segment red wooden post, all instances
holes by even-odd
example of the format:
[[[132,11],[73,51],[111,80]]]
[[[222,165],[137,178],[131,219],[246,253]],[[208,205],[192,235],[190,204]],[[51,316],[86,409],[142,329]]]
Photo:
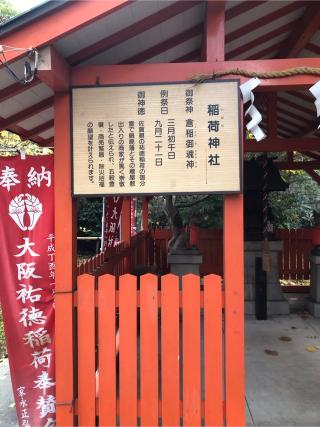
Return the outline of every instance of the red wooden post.
[[[142,206],[142,230],[144,231],[148,231],[148,206],[149,202],[147,197],[143,197]]]
[[[225,362],[226,416],[226,425],[231,426],[241,426],[245,425],[245,403],[244,362],[244,251],[243,194],[233,196],[225,196],[224,201],[224,275],[225,297]]]
[[[226,425],[239,426],[245,425],[244,365],[244,268],[243,201],[243,195],[236,196],[225,196],[224,201],[224,243],[223,248],[224,254],[225,306],[225,361],[226,415]],[[207,63],[215,61],[224,61],[225,21],[225,2],[208,2],[205,40],[206,46],[205,50]]]
[[[206,22],[206,28],[204,34],[202,48],[202,59],[207,62],[223,61],[225,52],[225,39],[224,35],[225,29],[225,1],[211,1],[207,1]]]
[[[55,220],[56,274],[55,315],[56,378],[57,426],[69,426],[74,424],[74,409],[73,405],[74,397],[74,359],[73,336],[74,323],[73,318],[73,296],[74,282],[76,270],[75,245],[76,247],[75,216],[76,212],[75,204],[71,196],[71,151],[70,128],[70,106],[69,93],[55,94],[54,106],[55,110],[55,150],[54,154],[55,170]]]

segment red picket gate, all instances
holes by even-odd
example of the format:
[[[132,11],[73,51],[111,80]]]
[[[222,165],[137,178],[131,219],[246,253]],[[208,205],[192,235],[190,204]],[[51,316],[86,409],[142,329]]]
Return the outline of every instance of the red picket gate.
[[[225,424],[224,377],[223,349],[224,345],[223,327],[224,299],[220,276],[208,275],[203,280],[194,275],[183,276],[179,289],[179,278],[171,274],[160,277],[149,274],[139,277],[126,274],[118,278],[108,274],[98,277],[86,275],[79,276],[75,299],[77,323],[77,380],[76,409],[79,426],[138,425],[138,418],[142,426],[157,426],[161,422],[165,426],[192,425],[221,426]],[[119,334],[119,353],[117,356],[116,339],[117,330]],[[238,375],[232,380],[237,382]]]

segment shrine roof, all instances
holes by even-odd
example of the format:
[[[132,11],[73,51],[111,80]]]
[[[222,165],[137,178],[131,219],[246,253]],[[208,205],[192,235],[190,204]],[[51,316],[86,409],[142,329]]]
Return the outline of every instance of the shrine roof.
[[[46,46],[52,46],[71,68],[87,65],[187,62],[201,61],[202,36],[205,26],[206,1],[114,1],[48,1],[0,26],[0,44],[26,48],[31,46],[40,49]],[[226,60],[245,60],[296,57],[305,58],[318,56],[320,52],[320,42],[319,17],[320,1],[226,1],[225,46]],[[37,77],[30,84],[22,85],[14,81],[5,68],[0,65],[0,124],[2,129],[7,129],[45,146],[52,146],[54,137],[53,120],[53,90]],[[285,138],[304,136],[316,136],[317,123],[313,96],[306,90],[277,92],[277,107],[278,137]],[[18,76],[22,76],[26,54],[8,54],[9,66]],[[266,99],[262,93],[256,100],[263,114],[262,127],[266,128]],[[20,45],[13,45],[19,41]]]

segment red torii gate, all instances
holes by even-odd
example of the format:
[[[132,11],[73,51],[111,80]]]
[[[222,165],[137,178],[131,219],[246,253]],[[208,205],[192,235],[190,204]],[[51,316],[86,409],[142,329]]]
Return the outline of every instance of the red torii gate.
[[[2,43],[10,46],[31,45],[35,47],[50,46],[48,53],[51,63],[47,70],[40,70],[34,84],[45,82],[54,92],[55,192],[56,272],[56,364],[57,425],[73,425],[75,413],[74,331],[74,308],[73,293],[76,283],[76,202],[71,195],[70,87],[79,85],[96,86],[97,80],[103,85],[136,83],[188,81],[195,75],[235,69],[262,71],[274,71],[303,66],[320,68],[320,58],[299,58],[243,61],[225,61],[225,5],[223,1],[208,1],[205,31],[203,35],[202,62],[155,64],[119,65],[72,67],[51,45],[57,38],[110,13],[129,2],[119,0],[104,2],[81,1],[70,4],[67,9],[58,9],[34,22],[28,27],[22,27],[2,38]],[[225,327],[226,425],[245,425],[244,396],[244,306],[243,283],[243,195],[229,195],[224,197],[224,274],[226,322]],[[277,137],[275,129],[275,101],[270,97],[267,139],[260,143],[249,141],[244,146],[245,151],[300,151],[309,152],[315,150],[315,140],[311,138],[296,138],[286,141]],[[295,75],[288,77],[263,80],[257,91],[272,93],[278,90],[305,88],[315,83],[320,78],[310,75]],[[316,29],[313,19],[296,41],[292,41],[292,48],[289,53],[292,57],[303,45],[303,40]],[[1,96],[12,96],[22,90],[20,86],[12,85]],[[14,52],[9,56],[10,61],[17,60],[22,54]],[[30,137],[44,130],[43,126],[26,135]],[[127,222],[125,240],[130,238],[130,227]],[[112,42],[119,42],[120,34],[116,35]],[[43,103],[38,109],[44,108],[49,104]],[[12,124],[18,118],[11,117]],[[293,166],[289,158],[288,165],[281,166]]]

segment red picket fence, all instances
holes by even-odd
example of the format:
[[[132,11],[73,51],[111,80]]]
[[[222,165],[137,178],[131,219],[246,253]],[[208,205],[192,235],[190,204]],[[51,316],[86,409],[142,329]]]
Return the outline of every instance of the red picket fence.
[[[215,273],[214,274],[222,275],[223,269],[222,230],[214,229],[204,229],[194,226],[190,226],[189,232],[190,234],[190,244],[196,246],[200,251],[203,257],[203,261],[200,267],[200,274],[203,275]],[[157,265],[162,273],[170,272],[167,263],[167,249],[168,243],[172,236],[172,233],[170,229],[156,229],[151,232],[151,236],[154,241],[156,260],[155,265]]]
[[[142,231],[131,238],[130,246],[126,245],[123,241],[117,243],[115,247],[107,250],[103,253],[98,254],[90,258],[85,260],[78,266],[77,271],[78,276],[85,273],[90,274],[99,275],[107,273],[118,275],[121,275],[130,272],[138,266],[146,266],[150,264],[150,256],[149,256],[151,244],[150,240],[150,236],[148,232]]]
[[[279,255],[279,275],[280,279],[289,280],[310,280],[310,252],[313,246],[312,239],[312,229],[299,229],[295,230],[277,230],[276,237],[283,241],[283,251]]]
[[[200,274],[203,275],[214,273],[223,276],[223,229],[203,229],[193,226],[190,229],[190,241],[191,245],[195,245],[201,253],[203,257],[203,261],[200,267]]]
[[[179,277],[168,275],[160,277],[149,274],[140,277],[125,275],[118,278],[107,274],[99,277],[84,275],[79,276],[77,291],[74,299],[77,313],[77,375],[76,408],[79,426],[107,425],[134,426],[140,422],[140,426],[166,426],[199,425],[218,426],[225,425],[225,406],[224,397],[225,381],[223,354],[224,341],[222,320],[223,314],[223,296],[221,277],[214,275],[204,276],[203,283],[198,276],[190,275],[184,277],[179,291]],[[116,350],[116,334],[118,330],[120,339],[119,356]],[[239,381],[239,373],[235,372],[233,381]]]
[[[279,255],[279,278],[286,280],[310,280],[310,252],[313,246],[312,239],[312,229],[298,229],[296,230],[277,230],[276,235],[278,239],[283,241],[283,250]],[[223,275],[223,257],[222,244],[223,234],[222,230],[212,229],[202,229],[191,225],[190,230],[190,244],[198,247],[203,256],[203,262],[200,268],[200,275],[215,273],[213,274]],[[157,252],[161,251],[160,261],[161,263],[161,271],[167,272],[168,268],[166,264],[167,246],[172,234],[170,229],[157,229],[151,234],[155,240],[155,245]],[[159,261],[157,260],[157,266]]]
[[[172,234],[170,229],[156,229],[150,232],[140,232],[132,238],[130,246],[125,245],[124,242],[119,242],[116,247],[107,251],[103,254],[96,255],[80,264],[78,268],[78,275],[85,273],[99,275],[107,273],[119,275],[134,271],[136,268],[149,266],[161,274],[169,273],[169,268],[167,262],[167,246]],[[312,229],[299,229],[297,230],[280,230],[276,231],[276,237],[283,241],[283,250],[279,255],[279,278],[286,280],[310,280],[310,252],[312,248]],[[213,274],[223,275],[222,230],[212,229],[201,229],[191,225],[190,230],[190,244],[196,246],[200,251],[203,257],[203,262],[200,266],[200,275]]]

